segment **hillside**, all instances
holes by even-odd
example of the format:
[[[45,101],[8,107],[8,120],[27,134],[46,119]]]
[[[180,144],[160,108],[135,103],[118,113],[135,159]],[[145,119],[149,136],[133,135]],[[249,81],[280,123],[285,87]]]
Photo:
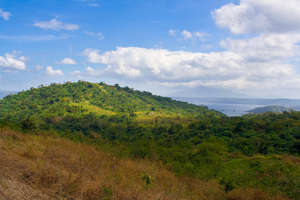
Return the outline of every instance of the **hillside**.
[[[274,105],[275,106],[269,106],[259,107],[252,109],[246,112],[253,113],[262,113],[269,112],[278,113],[285,112],[283,111],[289,112],[293,111],[293,109],[286,107],[282,106],[278,106]]]
[[[38,200],[55,199],[65,200],[66,199],[79,199],[84,200],[103,199],[128,200],[133,199],[146,200],[151,199],[155,200],[159,199],[163,200],[182,199],[199,199],[216,200],[220,199],[273,200],[283,200],[288,199],[281,195],[269,195],[259,189],[249,188],[234,189],[226,194],[224,187],[215,181],[204,181],[186,176],[177,176],[159,163],[147,160],[136,160],[119,158],[112,154],[102,150],[98,146],[76,143],[66,139],[24,134],[5,128],[0,128],[0,199],[29,200],[34,199]],[[281,158],[284,163],[288,163],[291,158],[287,156]],[[143,177],[148,177],[149,174],[149,185]],[[253,163],[258,162],[254,160],[260,160],[263,158],[254,158]],[[292,162],[300,162],[299,159]]]
[[[53,162],[50,167],[62,170],[62,174],[71,174],[75,160],[80,163],[81,156],[87,150],[82,146],[86,145],[111,155],[106,160],[117,158],[127,163],[134,162],[134,168],[139,169],[157,165],[178,179],[181,177],[211,184],[222,189],[215,194],[225,195],[238,195],[234,197],[225,196],[229,199],[246,199],[241,195],[256,191],[250,199],[299,199],[299,181],[300,166],[299,162],[300,146],[300,112],[285,112],[281,114],[267,113],[260,115],[249,114],[241,117],[227,117],[218,112],[206,108],[153,95],[148,92],[136,91],[127,87],[123,88],[117,85],[111,86],[101,83],[91,83],[80,81],[78,83],[52,84],[46,87],[42,86],[7,97],[0,101],[0,127],[11,132],[3,142],[3,152],[2,163],[8,163],[12,162],[6,151],[11,152],[22,152],[23,147],[28,149],[28,153],[41,160],[34,160],[36,169],[49,158],[41,158],[49,153],[45,149],[55,149],[60,143],[52,142],[53,138],[59,141],[69,140],[71,147],[75,141],[79,147],[77,154],[75,148],[65,146],[74,151],[68,152],[60,148],[51,152],[64,152],[57,155],[59,160],[72,169],[62,167],[61,163]],[[136,180],[131,179],[126,182],[127,165],[123,165],[119,168],[123,173],[121,180],[126,181],[117,191],[128,189],[137,184]],[[185,195],[192,195],[193,183],[185,186],[175,186],[187,188]],[[94,165],[92,173],[97,172],[96,164],[90,159],[85,165]],[[151,173],[156,179],[161,175],[154,175],[159,172],[159,168],[153,167]],[[110,175],[112,180],[119,177],[118,172]],[[88,183],[81,184],[101,184],[87,178]],[[110,188],[117,187],[119,183],[111,182]],[[76,180],[71,178],[62,180],[71,183]],[[56,172],[52,170],[48,175],[55,177]],[[183,195],[178,199],[191,199]],[[43,186],[41,191],[48,191],[47,187]],[[72,195],[81,194],[78,189]],[[27,139],[19,139],[24,137],[33,142],[26,143]],[[45,143],[38,142],[49,137]],[[40,181],[38,174],[38,179],[33,179],[34,183]],[[171,199],[176,197],[172,196],[161,199]],[[61,187],[55,185],[55,191]],[[135,199],[141,199],[146,198],[139,196]],[[103,184],[100,188],[109,187]],[[225,199],[221,198],[210,197],[212,199]],[[149,199],[157,199],[154,195]],[[92,189],[92,193],[99,194]],[[139,191],[133,190],[138,195]],[[29,177],[33,172],[29,171]]]
[[[34,88],[24,92],[20,92],[16,95],[8,96],[3,99],[0,103],[0,115],[2,119],[5,118],[11,120],[19,120],[27,116],[33,115],[39,119],[44,119],[49,117],[49,115],[58,116],[62,116],[71,115],[75,116],[87,114],[106,117],[118,116],[118,115],[134,117],[138,119],[148,119],[156,116],[167,117],[195,117],[197,116],[202,117],[208,114],[216,116],[223,116],[218,112],[210,110],[203,106],[198,106],[174,100],[170,98],[153,95],[149,92],[136,91],[127,87],[122,88],[117,84],[114,86],[107,85],[101,82],[99,84],[80,81],[76,83],[68,82],[64,84],[59,84],[53,83],[46,87],[41,85],[38,89]]]

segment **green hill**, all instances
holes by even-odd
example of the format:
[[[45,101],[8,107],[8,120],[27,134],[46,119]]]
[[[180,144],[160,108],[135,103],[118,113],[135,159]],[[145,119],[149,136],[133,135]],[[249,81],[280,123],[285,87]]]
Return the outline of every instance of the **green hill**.
[[[258,107],[248,111],[246,112],[253,113],[263,113],[267,112],[280,113],[285,111],[288,112],[293,111],[293,109],[287,107],[275,105],[271,106]]]
[[[209,114],[215,116],[222,116],[222,114],[216,111],[208,110],[206,107],[193,105],[183,102],[173,100],[170,98],[153,95],[149,92],[143,92],[134,90],[127,87],[122,88],[117,84],[114,86],[107,85],[101,82],[99,84],[80,81],[76,83],[68,82],[64,84],[59,84],[53,83],[46,87],[41,85],[39,88],[31,88],[30,90],[13,95],[7,96],[0,102],[0,115],[2,119],[15,120],[19,120],[28,116],[33,116],[38,119],[47,119],[49,115],[58,116],[62,116],[70,115],[74,116],[93,115],[109,117],[119,115],[134,117],[138,120],[153,118],[153,116],[170,117],[203,117]]]

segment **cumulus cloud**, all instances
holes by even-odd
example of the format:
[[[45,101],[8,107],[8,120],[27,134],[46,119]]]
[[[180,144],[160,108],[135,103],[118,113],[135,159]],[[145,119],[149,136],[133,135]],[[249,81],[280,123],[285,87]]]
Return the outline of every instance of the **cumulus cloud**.
[[[184,39],[189,39],[193,38],[193,37],[192,33],[186,30],[185,30],[181,32],[181,35],[183,35]]]
[[[181,31],[172,29],[168,31],[168,34],[171,36],[176,37],[178,34],[183,37],[181,38],[184,40],[192,39],[193,40],[200,39],[200,41],[206,41],[206,37],[211,36],[208,33],[204,32],[193,32],[193,33],[187,30],[185,30]]]
[[[0,17],[1,17],[5,20],[9,20],[9,19],[11,15],[11,13],[7,11],[3,11],[0,7]]]
[[[77,62],[71,58],[64,58],[64,59],[58,62],[58,63],[63,64],[73,65],[77,64]]]
[[[294,66],[283,63],[278,60],[267,62],[258,60],[254,62],[246,58],[241,52],[228,50],[224,52],[198,53],[183,51],[170,51],[163,49],[149,49],[134,47],[119,47],[114,51],[109,51],[102,53],[98,50],[86,49],[83,54],[87,56],[88,61],[92,63],[105,64],[106,68],[95,69],[89,66],[86,70],[86,74],[94,76],[111,76],[122,77],[127,79],[131,79],[156,82],[164,83],[166,85],[179,85],[195,87],[196,86],[209,86],[240,89],[244,88],[259,87],[268,87],[272,84],[278,85],[286,80],[293,80],[295,85],[300,83],[300,77],[296,75]]]
[[[239,65],[245,66],[244,75],[229,81],[218,81],[223,85],[234,86],[237,80],[242,85],[250,85],[263,88],[267,87],[272,88],[276,87],[287,88],[300,85],[300,77],[297,73],[296,66],[293,66],[291,61],[300,56],[300,50],[299,46],[300,40],[300,21],[295,19],[300,19],[300,1],[296,0],[285,1],[283,0],[241,0],[238,6],[232,3],[225,5],[220,8],[213,11],[212,15],[215,20],[217,26],[228,29],[234,34],[255,34],[256,36],[245,38],[234,39],[230,38],[221,41],[220,45],[228,51],[240,56],[242,61]]]
[[[94,36],[98,38],[96,39],[103,40],[104,39],[104,35],[100,32],[97,33],[93,32],[84,31],[85,34],[90,36]]]
[[[4,57],[2,56],[0,56],[0,68],[3,68],[7,70],[24,70],[26,69],[26,65],[25,62],[29,59],[23,56],[19,57],[17,57],[18,52],[14,51],[13,52],[12,54],[8,53],[6,53]]]
[[[52,30],[77,30],[79,29],[79,25],[75,24],[70,24],[64,23],[55,19],[53,19],[49,21],[34,21],[36,22],[32,25],[41,28],[45,30],[51,29]]]
[[[63,74],[63,72],[62,71],[58,69],[59,70],[52,70],[54,69],[50,66],[49,65],[46,69],[46,70],[45,74],[49,76],[62,76]]]
[[[282,0],[241,0],[239,6],[232,3],[223,6],[219,9],[214,10],[212,13],[214,19],[217,25],[222,28],[228,28],[231,32],[235,34],[248,33],[263,33],[267,32],[280,33],[300,30],[300,21],[296,19],[300,19],[300,0],[288,0],[290,1]]]
[[[229,38],[220,42],[221,46],[233,52],[239,53],[243,58],[249,62],[275,62],[273,61],[279,62],[287,58],[296,56],[300,55],[298,42],[300,42],[300,33],[298,34],[290,33],[292,34],[279,34],[273,33],[275,34],[262,34],[256,37],[248,39],[233,39]]]

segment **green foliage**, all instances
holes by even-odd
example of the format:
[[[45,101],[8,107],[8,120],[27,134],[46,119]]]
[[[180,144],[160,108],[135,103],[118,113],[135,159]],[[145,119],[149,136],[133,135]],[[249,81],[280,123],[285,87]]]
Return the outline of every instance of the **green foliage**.
[[[105,187],[104,185],[103,189],[104,195],[105,193],[104,200],[110,200],[111,199],[113,195],[113,191],[108,187]]]
[[[27,117],[21,121],[21,126],[22,130],[26,131],[27,130],[31,131],[36,129],[36,125],[33,119],[29,117]]]
[[[153,178],[148,174],[141,174],[140,177],[142,180],[145,188],[148,189],[152,187],[154,188],[155,187],[154,182],[154,178]]]

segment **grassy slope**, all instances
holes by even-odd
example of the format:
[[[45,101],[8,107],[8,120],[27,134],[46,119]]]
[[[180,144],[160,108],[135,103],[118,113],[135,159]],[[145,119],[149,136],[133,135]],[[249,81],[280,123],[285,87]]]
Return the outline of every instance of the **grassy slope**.
[[[164,168],[161,164],[145,160],[134,160],[117,158],[111,154],[104,152],[101,148],[90,145],[75,143],[69,140],[47,136],[25,135],[7,128],[0,128],[0,199],[14,199],[18,200],[35,199],[120,199],[205,199],[229,199],[258,200],[279,199],[284,200],[285,198],[279,195],[271,196],[258,189],[244,188],[235,189],[226,194],[224,187],[213,181],[201,181],[195,178],[189,178],[184,176],[178,177]],[[154,177],[154,187],[150,187],[148,190],[144,187],[144,183],[141,178],[141,174],[148,174]],[[285,162],[297,162],[299,165],[299,159],[291,160],[287,159]]]

